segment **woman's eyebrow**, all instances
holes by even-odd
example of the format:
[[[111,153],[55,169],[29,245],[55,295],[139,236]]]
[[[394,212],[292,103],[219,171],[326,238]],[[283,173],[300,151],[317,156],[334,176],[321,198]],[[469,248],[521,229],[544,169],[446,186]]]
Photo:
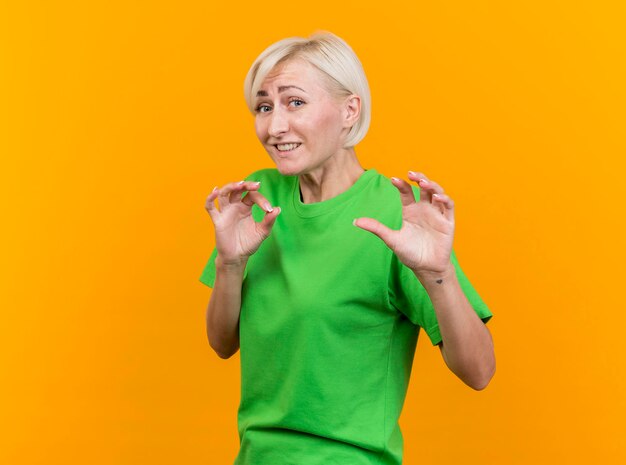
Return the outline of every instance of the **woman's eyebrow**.
[[[280,93],[291,88],[295,88],[305,93],[307,92],[297,86],[291,85],[287,85],[289,86],[282,86],[278,87],[278,93]],[[259,97],[264,97],[269,96],[267,92],[263,90],[259,90],[256,96]]]

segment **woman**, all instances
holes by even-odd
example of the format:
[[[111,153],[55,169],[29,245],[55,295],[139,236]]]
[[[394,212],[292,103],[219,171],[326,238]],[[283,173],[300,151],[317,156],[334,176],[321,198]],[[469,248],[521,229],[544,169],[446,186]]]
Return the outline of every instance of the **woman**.
[[[307,38],[289,38],[269,46],[254,62],[244,82],[246,101],[255,118],[256,134],[277,168],[257,171],[242,181],[215,188],[205,203],[214,225],[216,246],[199,280],[213,288],[207,312],[207,329],[210,346],[224,359],[241,350],[241,401],[237,418],[241,443],[236,465],[401,464],[403,440],[398,421],[406,393],[419,331],[423,327],[434,346],[438,345],[447,366],[473,389],[482,390],[493,376],[495,364],[491,335],[485,325],[492,315],[461,270],[452,249],[455,205],[438,184],[419,172],[408,172],[409,181],[385,177],[360,165],[354,147],[367,133],[370,115],[369,87],[359,60],[345,41],[329,33],[319,33]]]

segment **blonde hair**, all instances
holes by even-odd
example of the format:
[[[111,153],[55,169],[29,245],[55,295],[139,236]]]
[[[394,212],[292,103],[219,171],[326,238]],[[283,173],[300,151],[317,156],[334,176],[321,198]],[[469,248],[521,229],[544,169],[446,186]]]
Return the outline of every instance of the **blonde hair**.
[[[248,71],[244,83],[244,94],[247,106],[251,112],[255,115],[254,98],[268,73],[277,65],[293,59],[302,59],[317,68],[324,75],[329,92],[338,97],[348,96],[354,94],[359,95],[361,102],[361,109],[358,121],[349,129],[344,146],[348,148],[354,146],[364,138],[369,128],[371,116],[371,100],[368,82],[361,63],[352,49],[344,40],[329,32],[323,31],[317,31],[308,38],[294,37],[283,39],[267,47],[257,58]]]

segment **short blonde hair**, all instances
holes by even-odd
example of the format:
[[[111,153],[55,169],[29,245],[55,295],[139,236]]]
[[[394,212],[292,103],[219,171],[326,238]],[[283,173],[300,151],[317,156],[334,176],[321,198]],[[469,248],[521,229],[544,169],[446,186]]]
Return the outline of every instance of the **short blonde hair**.
[[[368,82],[361,63],[352,49],[344,40],[329,32],[323,31],[317,31],[308,38],[294,37],[283,39],[267,47],[257,58],[248,71],[244,83],[244,94],[247,106],[251,112],[255,115],[254,99],[266,76],[277,65],[293,59],[302,59],[315,67],[327,77],[326,81],[329,92],[337,97],[341,97],[355,94],[361,98],[361,110],[359,120],[349,129],[344,146],[348,148],[354,146],[364,138],[369,128],[371,116],[371,100]]]

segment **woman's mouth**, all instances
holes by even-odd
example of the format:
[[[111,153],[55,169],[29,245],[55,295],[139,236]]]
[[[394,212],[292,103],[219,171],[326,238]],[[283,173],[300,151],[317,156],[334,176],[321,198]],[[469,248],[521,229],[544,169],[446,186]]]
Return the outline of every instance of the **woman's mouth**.
[[[275,146],[278,150],[279,152],[283,153],[290,152],[294,150],[302,144],[300,143],[288,143],[284,144],[276,144]]]

